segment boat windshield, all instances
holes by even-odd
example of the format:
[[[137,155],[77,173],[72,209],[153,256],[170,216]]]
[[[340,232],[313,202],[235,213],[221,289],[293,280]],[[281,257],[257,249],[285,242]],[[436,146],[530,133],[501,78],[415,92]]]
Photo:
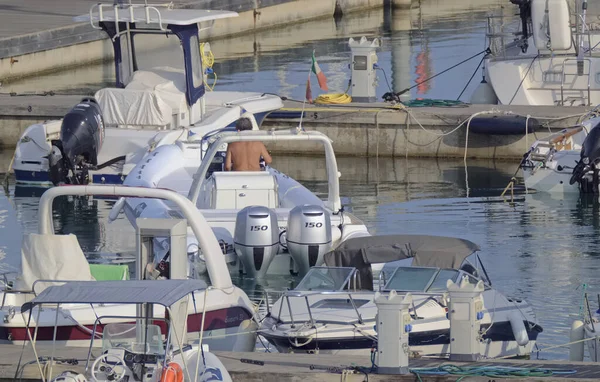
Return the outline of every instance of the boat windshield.
[[[447,289],[446,285],[448,280],[456,281],[460,273],[458,270],[450,269],[411,267],[398,267],[390,279],[386,284],[384,290],[391,290],[411,292],[442,292]]]
[[[351,267],[312,267],[300,282],[295,289],[301,291],[338,291],[346,289],[349,284],[351,276],[355,273],[355,268]]]
[[[103,330],[103,335],[102,342],[103,352],[115,348],[122,348],[134,353],[143,353],[148,354],[163,355],[164,353],[161,330],[159,326],[155,325],[140,326],[141,333],[136,333],[136,323],[110,323],[105,326]],[[145,342],[142,340],[146,338]]]

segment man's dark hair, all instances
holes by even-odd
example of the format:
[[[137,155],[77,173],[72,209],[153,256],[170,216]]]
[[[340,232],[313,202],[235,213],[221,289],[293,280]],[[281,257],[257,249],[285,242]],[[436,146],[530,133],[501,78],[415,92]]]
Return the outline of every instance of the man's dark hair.
[[[252,130],[252,124],[249,118],[240,118],[236,123],[236,129],[239,131],[243,131]]]

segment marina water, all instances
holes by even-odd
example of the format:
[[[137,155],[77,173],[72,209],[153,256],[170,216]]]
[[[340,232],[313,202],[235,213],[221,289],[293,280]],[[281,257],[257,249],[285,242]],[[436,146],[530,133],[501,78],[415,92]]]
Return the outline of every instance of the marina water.
[[[345,206],[365,222],[373,234],[425,234],[455,236],[471,240],[482,247],[481,257],[495,287],[508,296],[527,299],[534,307],[544,331],[539,338],[540,348],[569,342],[569,326],[582,310],[583,283],[591,294],[591,310],[597,309],[596,293],[600,292],[600,207],[598,201],[553,199],[548,196],[529,194],[519,188],[512,203],[499,196],[516,169],[517,162],[468,161],[467,168],[462,162],[443,159],[338,158],[341,174],[341,192]],[[216,58],[214,68],[218,75],[217,86],[220,90],[265,91],[296,99],[302,99],[313,48],[329,81],[330,92],[344,92],[348,83],[348,37],[382,37],[383,45],[378,60],[386,75],[379,73],[378,94],[404,89],[484,49],[487,14],[500,12],[511,18],[513,13],[507,1],[493,0],[422,0],[420,8],[387,14],[380,8],[336,19],[324,19],[210,43]],[[56,201],[54,206],[57,231],[76,234],[83,249],[92,261],[109,262],[131,258],[135,245],[134,231],[123,217],[109,225],[105,222],[113,202],[102,200],[64,198]],[[16,188],[11,183],[8,195],[0,195],[0,271],[18,269],[22,234],[36,231],[39,190]],[[43,91],[91,93],[114,80],[112,66],[100,64],[6,84],[2,90],[20,92]],[[454,70],[411,90],[411,97],[455,99],[475,70],[479,60],[475,59]],[[296,158],[276,156],[272,165],[319,192],[326,193],[325,168],[322,158]],[[264,290],[281,290],[294,286],[297,279],[290,277],[270,277],[262,282],[239,278],[235,280],[256,303],[262,300]],[[169,53],[175,46],[147,52],[154,64],[177,66]],[[539,352],[539,358],[568,358],[568,347]],[[0,153],[0,168],[7,168],[12,152]],[[481,78],[477,74],[462,99],[467,99]]]

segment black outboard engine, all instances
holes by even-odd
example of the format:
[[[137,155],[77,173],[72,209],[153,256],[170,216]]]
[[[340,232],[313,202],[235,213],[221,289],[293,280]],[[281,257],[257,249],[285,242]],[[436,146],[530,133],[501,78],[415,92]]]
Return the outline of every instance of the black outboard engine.
[[[591,130],[586,137],[583,143],[579,161],[577,163],[573,171],[570,181],[571,186],[578,181],[581,192],[599,194],[600,151],[600,123],[597,123]]]
[[[52,151],[48,157],[50,166],[50,179],[54,185],[63,184],[89,184],[88,170],[98,165],[97,157],[104,138],[104,125],[100,107],[96,100],[90,97],[84,99],[70,110],[63,118],[59,140],[52,140]]]

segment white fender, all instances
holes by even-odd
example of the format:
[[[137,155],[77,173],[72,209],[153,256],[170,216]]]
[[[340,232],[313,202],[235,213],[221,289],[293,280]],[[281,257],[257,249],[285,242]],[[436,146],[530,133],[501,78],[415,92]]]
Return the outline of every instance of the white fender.
[[[571,324],[570,335],[570,340],[571,344],[569,350],[569,361],[583,361],[584,357],[584,344],[583,340],[585,335],[584,327],[584,323],[580,320],[576,320]],[[576,341],[580,342],[574,343]]]
[[[241,322],[238,329],[234,346],[232,351],[241,352],[254,352],[256,345],[256,333],[258,329],[258,325],[253,319],[248,319]]]
[[[509,319],[513,333],[513,334],[518,345],[525,346],[529,341],[528,335],[524,324],[522,315],[517,312],[513,312],[509,315]]]

